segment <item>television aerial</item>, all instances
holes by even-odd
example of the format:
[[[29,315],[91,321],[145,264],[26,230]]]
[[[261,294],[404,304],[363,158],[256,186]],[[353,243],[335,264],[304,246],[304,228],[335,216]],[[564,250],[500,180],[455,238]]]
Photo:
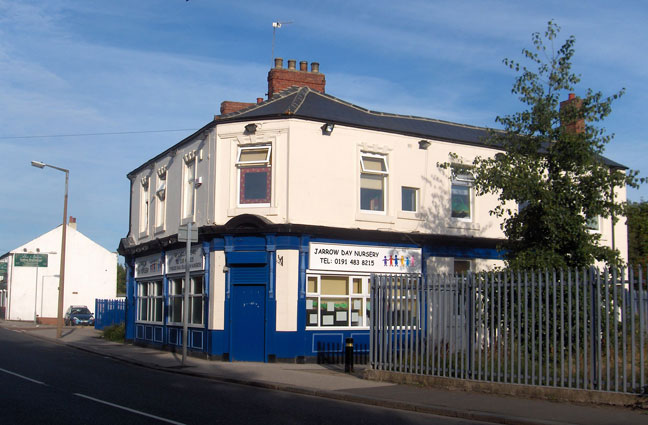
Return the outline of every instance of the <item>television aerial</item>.
[[[289,21],[281,22],[277,21],[272,23],[273,31],[272,45],[272,49],[271,66],[273,66],[274,62],[275,38],[276,36],[276,30],[284,25],[292,24],[293,22],[294,21]]]

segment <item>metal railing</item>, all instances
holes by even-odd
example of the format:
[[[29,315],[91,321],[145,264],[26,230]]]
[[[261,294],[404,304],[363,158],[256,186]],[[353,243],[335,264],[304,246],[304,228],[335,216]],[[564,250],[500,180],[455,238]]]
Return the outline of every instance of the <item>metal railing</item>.
[[[95,299],[95,329],[102,330],[107,326],[124,323],[126,314],[126,304],[124,299]]]
[[[373,275],[371,280],[370,363],[374,369],[482,381],[634,393],[648,391],[648,287],[641,269],[599,271],[593,268],[582,270],[470,273],[462,276],[433,274],[424,279],[419,275]]]

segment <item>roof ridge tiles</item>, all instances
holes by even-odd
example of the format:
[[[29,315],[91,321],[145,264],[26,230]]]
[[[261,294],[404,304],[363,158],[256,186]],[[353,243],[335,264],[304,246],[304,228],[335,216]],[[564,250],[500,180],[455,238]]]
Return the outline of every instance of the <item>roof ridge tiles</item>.
[[[306,98],[311,91],[311,89],[307,87],[301,87],[297,89],[297,93],[294,99],[289,108],[290,112],[294,114],[298,112],[300,108],[303,104]],[[295,87],[297,86],[292,86]]]
[[[266,106],[276,101],[292,95],[299,87],[295,86],[290,87],[280,92],[274,94],[271,98],[236,111],[226,114],[221,115],[220,119],[234,118],[235,117],[241,115],[263,106]]]
[[[307,87],[303,87],[317,95],[329,98],[331,100],[336,102],[356,109],[369,114],[385,117],[402,118],[418,120],[450,125],[467,128],[481,130],[497,130],[490,127],[485,127],[466,124],[426,117],[411,115],[398,114],[371,110],[341,99],[326,93],[322,93],[311,89]]]

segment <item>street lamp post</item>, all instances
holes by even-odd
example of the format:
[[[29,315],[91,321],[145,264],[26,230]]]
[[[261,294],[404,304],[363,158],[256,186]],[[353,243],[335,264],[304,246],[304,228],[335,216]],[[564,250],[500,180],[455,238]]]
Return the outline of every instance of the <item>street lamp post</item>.
[[[38,161],[31,161],[31,165],[42,169],[45,167],[49,167],[61,171],[65,173],[65,188],[63,214],[62,236],[61,249],[60,274],[58,301],[58,305],[57,326],[56,337],[60,339],[62,335],[63,321],[64,291],[65,257],[66,249],[67,212],[68,192],[69,170],[40,162]]]

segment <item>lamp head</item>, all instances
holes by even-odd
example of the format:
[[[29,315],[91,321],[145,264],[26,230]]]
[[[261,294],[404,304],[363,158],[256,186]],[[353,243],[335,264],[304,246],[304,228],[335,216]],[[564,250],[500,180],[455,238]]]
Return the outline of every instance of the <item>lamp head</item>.
[[[248,134],[252,134],[256,133],[257,128],[257,124],[252,123],[245,125],[245,132]]]
[[[321,126],[322,132],[322,134],[327,135],[331,135],[332,131],[333,132],[335,125],[335,123],[326,123]]]
[[[43,169],[44,168],[46,164],[42,162],[38,161],[31,161],[31,165],[35,167]]]

